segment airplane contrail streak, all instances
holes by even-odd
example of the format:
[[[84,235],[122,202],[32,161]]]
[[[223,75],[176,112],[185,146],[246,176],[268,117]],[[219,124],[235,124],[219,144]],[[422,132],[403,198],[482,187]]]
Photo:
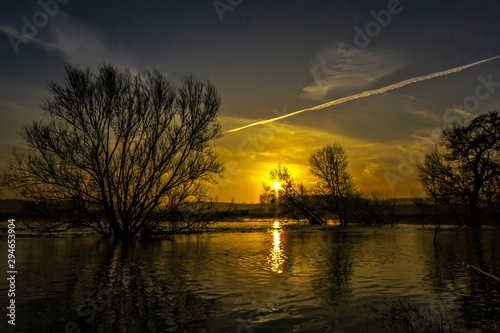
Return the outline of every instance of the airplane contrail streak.
[[[443,71],[412,78],[378,89],[365,91],[361,93],[345,97],[312,107],[300,110],[281,116],[273,118],[252,123],[248,125],[230,130],[226,131],[227,133],[234,132],[250,127],[275,121],[296,115],[304,112],[318,110],[350,101],[356,99],[368,97],[372,95],[379,94],[392,90],[400,88],[410,84],[428,80],[437,77],[444,76],[461,71],[468,68],[475,66],[500,58],[500,55],[494,57],[451,69]]]

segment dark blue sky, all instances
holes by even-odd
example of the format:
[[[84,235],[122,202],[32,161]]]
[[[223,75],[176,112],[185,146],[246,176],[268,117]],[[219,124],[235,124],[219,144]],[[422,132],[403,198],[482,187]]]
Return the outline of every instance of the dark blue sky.
[[[0,158],[4,162],[13,148],[22,142],[18,133],[23,123],[43,117],[38,105],[47,96],[46,87],[48,80],[61,80],[65,64],[96,67],[104,61],[140,72],[157,66],[175,82],[188,73],[209,78],[217,86],[222,97],[221,122],[225,130],[275,116],[274,108],[289,112],[410,78],[456,67],[499,55],[500,4],[496,1],[422,1],[418,0],[345,2],[341,1],[267,1],[252,0],[188,1],[102,1],[60,0],[59,11],[50,18],[38,1],[4,1],[0,6],[0,86],[0,131]],[[279,162],[290,163],[306,182],[306,157],[310,150],[335,140],[344,144],[352,160],[351,166],[360,186],[367,190],[388,190],[385,174],[389,169],[397,173],[400,157],[414,150],[414,141],[445,125],[442,115],[474,93],[480,76],[500,82],[499,59],[461,72],[412,85],[380,95],[315,112],[305,113],[288,120],[286,128],[255,148],[257,154],[251,161],[240,145],[260,133],[258,128],[225,135],[219,142],[222,158],[240,163],[243,171],[230,177],[228,185],[220,191],[224,200],[234,196],[237,201],[256,201],[261,181],[265,180],[268,168]],[[17,54],[8,36],[16,36],[25,24],[24,18],[33,24],[38,18],[38,32],[26,43],[19,44]],[[367,25],[374,29],[352,58],[346,58],[345,45],[356,46],[356,27],[365,33]],[[493,91],[470,115],[499,108],[500,92]],[[396,186],[396,195],[407,195],[415,183],[411,174]],[[387,11],[389,6],[395,11],[385,27],[375,21],[372,12]],[[252,189],[240,195],[242,187]],[[227,9],[220,17],[223,6]]]

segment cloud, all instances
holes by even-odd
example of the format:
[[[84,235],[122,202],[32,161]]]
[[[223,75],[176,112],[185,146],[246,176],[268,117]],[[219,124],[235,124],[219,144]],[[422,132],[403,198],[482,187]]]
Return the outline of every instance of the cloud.
[[[413,115],[414,115],[423,120],[425,120],[437,123],[438,125],[442,120],[442,115],[440,118],[440,116],[428,111],[429,110],[415,109],[408,112]]]
[[[40,39],[36,37],[33,37],[28,39],[23,36],[15,27],[8,25],[0,25],[0,32],[4,33],[6,35],[10,38],[9,35],[12,35],[16,37],[20,40],[27,43],[32,43],[49,51],[52,51],[57,50],[57,45],[53,44],[55,43],[45,41]]]
[[[368,162],[363,170],[364,173],[370,176],[374,175],[377,170],[379,166],[377,163],[369,162],[369,164]]]
[[[377,191],[386,192],[390,189],[386,181],[385,172],[390,171],[398,175],[399,156],[408,157],[408,152],[418,148],[414,138],[406,132],[405,136],[399,139],[382,142],[358,136],[353,136],[326,129],[319,129],[315,126],[299,125],[293,125],[284,123],[270,124],[258,127],[252,127],[247,130],[224,135],[217,143],[221,158],[226,162],[230,170],[238,170],[238,172],[228,173],[226,180],[228,184],[221,193],[221,200],[229,200],[234,196],[237,201],[256,202],[261,189],[261,182],[269,182],[269,171],[279,163],[286,165],[291,171],[297,182],[307,184],[314,182],[309,173],[308,158],[314,150],[324,145],[338,142],[343,145],[349,158],[349,170],[352,174],[359,190],[368,192]],[[397,185],[393,196],[409,196],[409,189],[418,186],[413,174],[403,182]],[[249,119],[241,119],[222,116],[220,120],[224,128],[233,126],[249,121]],[[241,188],[246,188],[243,194]]]
[[[135,72],[145,70],[135,66],[138,62],[137,57],[128,52],[119,45],[113,45],[103,32],[96,28],[91,26],[85,22],[60,10],[58,14],[53,18],[47,28],[49,40],[44,39],[38,34],[27,41],[36,45],[50,52],[56,52],[62,56],[66,63],[83,67],[90,67],[95,69],[105,61],[114,65],[120,68],[129,68]],[[14,27],[7,25],[0,25],[0,32],[7,34],[20,34]]]
[[[318,53],[312,64],[310,69],[314,82],[304,88],[300,98],[308,100],[321,101],[326,99],[331,92],[342,93],[355,88],[363,88],[388,75],[402,68],[408,63],[405,57],[397,53],[391,51],[371,50],[364,50],[349,62],[337,48],[329,48]]]
[[[52,34],[55,40],[55,44],[57,49],[68,63],[73,64],[77,64],[83,67],[89,66],[95,68],[104,61],[109,62],[116,66],[121,68],[132,67],[136,59],[128,52],[110,46],[111,43],[101,31],[68,14],[61,11],[54,20],[54,24],[51,26]]]

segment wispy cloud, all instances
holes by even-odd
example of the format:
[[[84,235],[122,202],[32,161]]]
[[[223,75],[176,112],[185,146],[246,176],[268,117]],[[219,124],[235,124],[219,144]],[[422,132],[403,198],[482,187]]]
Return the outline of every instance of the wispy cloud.
[[[81,65],[95,67],[105,61],[113,63],[114,65],[122,68],[127,67],[132,67],[135,62],[134,56],[122,50],[110,47],[110,42],[102,32],[96,28],[90,26],[84,22],[65,13],[61,12],[56,18],[52,27],[52,32],[57,49],[68,63]]]
[[[43,39],[39,34],[28,41],[50,52],[55,52],[61,55],[66,62],[73,65],[95,68],[105,61],[111,63],[120,68],[130,68],[137,71],[137,57],[123,48],[117,47],[108,39],[102,31],[75,17],[68,14],[61,10],[52,20],[50,25],[46,27],[48,34],[46,34],[49,39]],[[0,25],[0,32],[7,34],[19,34],[17,30],[13,27],[8,25]]]
[[[334,100],[312,107],[289,113],[288,114],[273,118],[252,123],[248,125],[227,131],[228,132],[234,132],[254,126],[268,123],[294,116],[301,113],[306,112],[319,110],[345,103],[351,101],[376,95],[383,94],[389,91],[407,86],[408,85],[456,73],[472,67],[476,66],[499,59],[500,55],[485,59],[472,63],[442,71],[411,78],[380,88],[366,91]]]
[[[304,88],[300,97],[303,99],[319,101],[325,100],[330,92],[344,92],[354,88],[362,88],[371,84],[377,80],[394,72],[402,68],[408,63],[405,57],[393,51],[371,50],[365,50],[354,58],[349,62],[337,48],[329,48],[318,53],[311,66],[311,72],[314,82]]]
[[[27,43],[32,43],[49,51],[52,51],[57,50],[57,45],[53,44],[55,43],[45,41],[40,39],[36,37],[33,37],[28,39],[23,36],[15,27],[8,25],[2,24],[4,25],[0,25],[0,32],[1,32],[8,36],[10,35],[15,36],[15,38],[25,42],[20,45],[25,46],[22,44]]]
[[[409,113],[422,119],[428,121],[435,122],[436,124],[440,124],[441,121],[442,123],[442,115],[441,117],[427,110],[417,109],[409,111]]]

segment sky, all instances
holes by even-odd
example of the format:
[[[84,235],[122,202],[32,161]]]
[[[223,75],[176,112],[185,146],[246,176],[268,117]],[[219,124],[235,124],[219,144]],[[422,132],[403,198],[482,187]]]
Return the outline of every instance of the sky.
[[[308,156],[322,146],[336,142],[343,145],[350,161],[348,167],[360,191],[382,192],[394,197],[410,197],[412,189],[419,189],[414,166],[431,146],[443,127],[500,108],[500,58],[450,74],[411,84],[379,94],[232,132],[228,131],[250,124],[413,78],[462,66],[500,55],[498,1],[426,1],[422,0],[358,1],[264,1],[258,0],[144,1],[43,0],[39,1],[3,1],[0,6],[0,168],[4,168],[14,149],[23,149],[23,141],[19,133],[23,125],[44,116],[39,106],[48,95],[47,84],[52,80],[61,81],[67,64],[96,68],[104,62],[139,72],[157,68],[175,82],[190,74],[209,79],[217,88],[222,99],[219,121],[225,134],[215,143],[226,168],[225,176],[212,191],[223,201],[258,202],[262,182],[272,183],[268,172],[279,163],[287,165],[298,183],[314,184],[308,172]]]

